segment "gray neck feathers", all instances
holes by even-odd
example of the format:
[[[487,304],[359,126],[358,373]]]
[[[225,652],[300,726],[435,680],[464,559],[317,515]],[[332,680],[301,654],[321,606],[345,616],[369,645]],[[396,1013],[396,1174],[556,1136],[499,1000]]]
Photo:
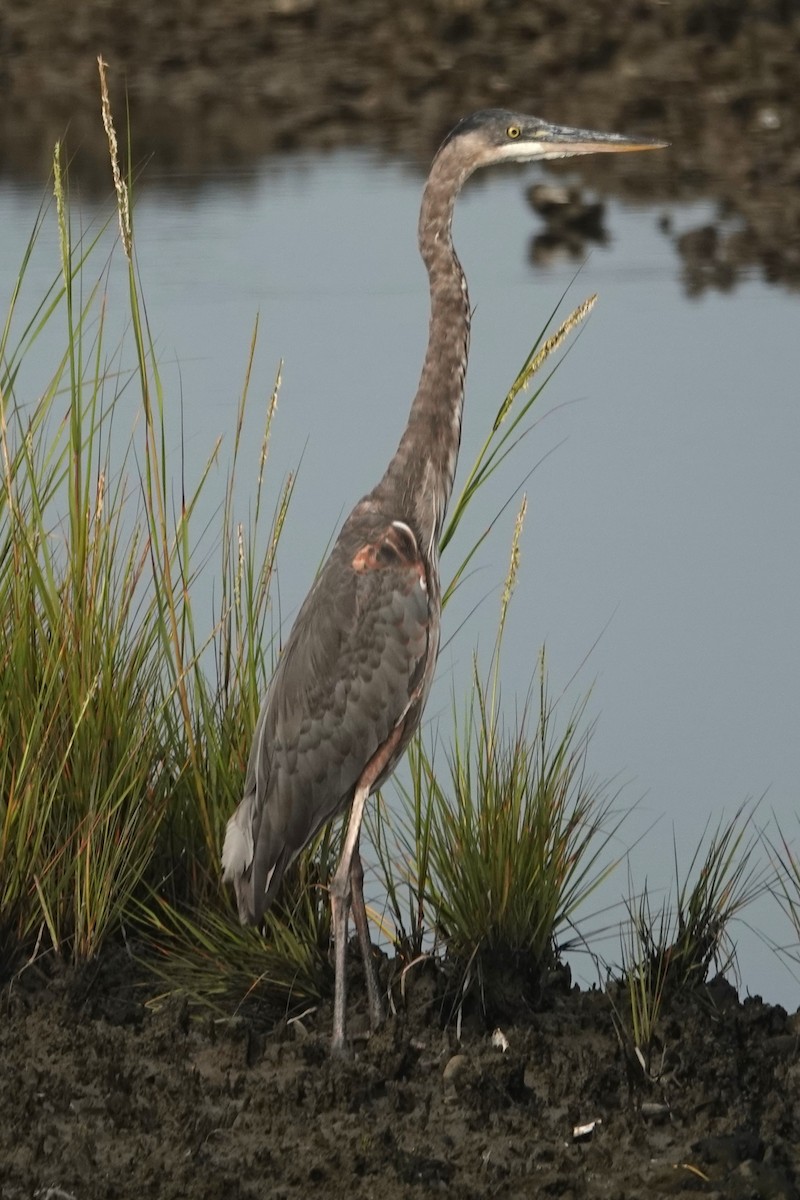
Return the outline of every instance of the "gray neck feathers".
[[[469,348],[470,312],[466,281],[452,244],[451,227],[455,199],[468,172],[446,145],[435,158],[423,196],[419,225],[419,247],[429,275],[431,308],[428,345],[420,380],[407,425],[395,454],[372,498],[398,507],[398,513],[412,519],[425,551],[432,555],[439,539],[453,483],[460,441],[465,377]]]

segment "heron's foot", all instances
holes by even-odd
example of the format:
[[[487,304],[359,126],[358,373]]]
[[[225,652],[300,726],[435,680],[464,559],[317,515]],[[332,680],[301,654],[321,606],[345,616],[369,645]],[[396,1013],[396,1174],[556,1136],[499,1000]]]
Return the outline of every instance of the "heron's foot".
[[[371,1026],[369,1030],[365,1028],[358,1028],[348,1037],[338,1037],[334,1031],[331,1041],[331,1057],[343,1062],[350,1061],[356,1057],[359,1050],[364,1048],[376,1034],[385,1022],[385,1015],[381,1012],[381,1022]]]
[[[343,1061],[348,1060],[352,1058],[352,1049],[345,1039],[344,1035],[344,1031],[338,1031],[334,1028],[331,1044],[331,1057]]]

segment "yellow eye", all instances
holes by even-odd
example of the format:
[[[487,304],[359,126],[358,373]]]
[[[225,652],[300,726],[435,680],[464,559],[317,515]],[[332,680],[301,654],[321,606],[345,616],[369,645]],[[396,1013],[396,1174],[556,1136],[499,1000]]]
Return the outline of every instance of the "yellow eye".
[[[521,132],[520,127],[516,125],[512,125],[507,128],[507,136],[512,139],[515,139],[519,137]]]

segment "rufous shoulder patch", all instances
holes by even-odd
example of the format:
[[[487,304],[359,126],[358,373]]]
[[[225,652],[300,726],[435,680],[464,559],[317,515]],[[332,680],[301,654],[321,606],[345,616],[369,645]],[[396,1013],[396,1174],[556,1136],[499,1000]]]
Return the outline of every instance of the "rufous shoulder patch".
[[[408,525],[400,521],[393,521],[372,541],[365,543],[353,557],[351,565],[355,571],[364,572],[389,568],[404,568],[417,574],[421,582],[425,587],[425,568],[420,555],[416,537]]]

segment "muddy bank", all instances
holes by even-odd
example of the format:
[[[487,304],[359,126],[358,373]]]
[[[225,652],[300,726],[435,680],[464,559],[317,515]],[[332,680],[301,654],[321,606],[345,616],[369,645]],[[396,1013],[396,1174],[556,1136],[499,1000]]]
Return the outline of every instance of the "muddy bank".
[[[693,1195],[787,1199],[800,1197],[800,1018],[752,999],[741,1004],[726,983],[713,984],[694,1001],[674,1007],[663,1022],[650,1080],[619,1044],[608,999],[598,992],[566,991],[550,998],[548,1009],[503,1027],[509,1048],[503,1053],[476,1023],[466,1030],[461,1043],[441,1026],[431,977],[419,973],[397,1015],[375,1039],[359,1041],[354,1061],[334,1064],[328,1054],[329,1010],[266,1033],[251,1019],[193,1017],[185,1002],[154,999],[152,984],[115,963],[110,970],[75,975],[29,971],[3,992],[0,1031],[0,1198],[12,1200],[48,1195],[52,1200],[228,1198],[373,1197],[618,1197]],[[592,1136],[576,1141],[573,1127],[594,1122]]]
[[[747,268],[791,286],[800,282],[800,12],[792,0],[596,0],[580,7],[560,0],[529,4],[487,0],[446,0],[398,5],[386,0],[353,0],[345,5],[314,0],[232,0],[184,5],[144,1],[121,12],[110,0],[6,0],[0,11],[0,171],[6,175],[46,178],[53,142],[67,128],[83,179],[105,188],[107,173],[98,119],[95,55],[102,52],[110,64],[119,114],[129,93],[137,162],[151,157],[150,172],[184,171],[195,175],[255,164],[271,154],[355,145],[410,158],[423,169],[440,137],[459,115],[484,105],[511,105],[565,122],[661,135],[674,143],[668,155],[636,156],[614,165],[587,159],[578,170],[597,190],[669,201],[708,198],[717,206],[713,220],[679,241],[691,288],[730,287]]]

